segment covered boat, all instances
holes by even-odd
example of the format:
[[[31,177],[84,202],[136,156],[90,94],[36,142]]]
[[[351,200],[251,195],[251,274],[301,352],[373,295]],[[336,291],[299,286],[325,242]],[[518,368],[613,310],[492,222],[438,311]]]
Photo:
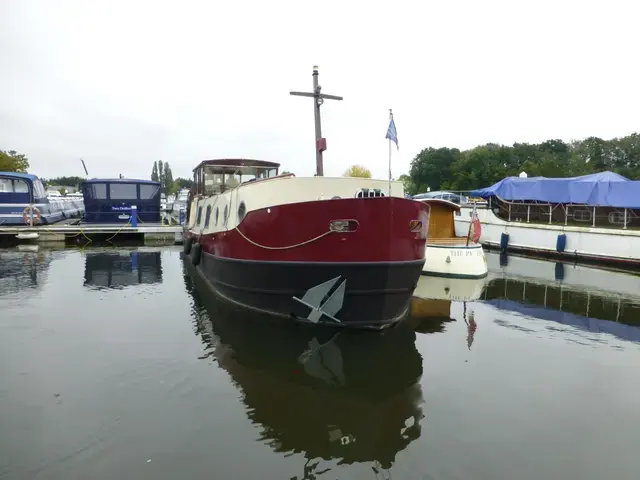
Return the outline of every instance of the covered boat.
[[[469,192],[470,197],[484,198],[488,204],[477,206],[483,232],[481,243],[504,250],[517,250],[589,261],[640,265],[640,181],[633,181],[612,172],[601,172],[594,174],[569,178],[554,178],[536,177],[530,178],[508,177],[489,187]],[[461,216],[456,217],[456,233],[461,234],[467,230],[474,205],[468,204],[461,208]]]
[[[48,225],[67,219],[78,217],[83,213],[83,205],[81,201],[66,200],[64,196],[59,199],[52,199],[48,198],[44,187],[40,179],[35,175],[26,173],[6,172],[0,172],[0,226],[19,225],[31,226],[41,224]]]
[[[292,174],[279,175],[279,164],[266,161],[242,159],[203,160],[194,170],[194,182],[185,229],[184,249],[218,295],[252,309],[301,321],[353,327],[381,328],[403,319],[406,315],[425,260],[425,245],[429,222],[429,206],[404,197],[402,182],[391,182],[390,196],[382,190],[389,187],[389,182],[362,178],[297,177]]]
[[[98,179],[85,180],[80,186],[84,199],[85,210],[84,223],[129,223],[135,206],[138,220],[143,223],[159,223],[161,219],[161,183],[156,181],[133,179]]]

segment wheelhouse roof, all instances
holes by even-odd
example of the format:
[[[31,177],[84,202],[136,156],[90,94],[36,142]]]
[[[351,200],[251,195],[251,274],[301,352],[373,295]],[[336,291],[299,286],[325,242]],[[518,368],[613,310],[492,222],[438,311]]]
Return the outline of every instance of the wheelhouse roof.
[[[27,173],[9,172],[0,172],[0,176],[5,177],[10,177],[23,179],[31,181],[37,180],[38,178],[36,175]]]
[[[160,182],[150,180],[142,179],[136,179],[116,178],[112,179],[106,178],[94,178],[88,179],[83,181],[82,183],[130,183],[143,184],[160,185]]]
[[[261,160],[236,158],[230,158],[226,159],[211,159],[202,161],[198,166],[194,168],[193,172],[205,166],[214,166],[223,167],[227,166],[238,167],[254,167],[275,168],[279,168],[280,164],[278,163]]]
[[[448,200],[432,198],[414,198],[414,200],[431,205],[436,205],[448,208],[453,211],[459,211],[461,207],[456,203],[452,202]]]

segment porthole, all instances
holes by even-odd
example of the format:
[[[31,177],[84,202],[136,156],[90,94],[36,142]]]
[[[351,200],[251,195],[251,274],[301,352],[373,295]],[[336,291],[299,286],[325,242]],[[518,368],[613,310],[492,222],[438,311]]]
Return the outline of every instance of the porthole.
[[[241,220],[242,221],[246,214],[246,206],[243,200],[241,202],[238,208],[238,224]]]
[[[218,225],[219,213],[219,207],[216,207],[215,219],[215,223],[216,227]]]
[[[228,218],[228,207],[226,204],[225,207],[223,216],[223,220],[225,224],[226,225]]]

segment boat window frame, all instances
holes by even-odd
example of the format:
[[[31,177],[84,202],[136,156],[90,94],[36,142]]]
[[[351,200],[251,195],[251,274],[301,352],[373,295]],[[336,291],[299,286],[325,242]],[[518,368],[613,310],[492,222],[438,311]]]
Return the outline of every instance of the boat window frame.
[[[125,201],[138,200],[140,199],[139,192],[138,183],[130,182],[108,182],[109,186],[108,193],[108,200]],[[132,197],[114,196],[113,191],[114,187],[116,187],[116,194],[117,192],[117,188],[127,187],[131,187],[132,186],[135,192],[135,197],[131,198]]]
[[[204,228],[208,228],[210,223],[210,219],[212,211],[212,207],[211,205],[207,205],[205,216]]]
[[[196,220],[196,225],[200,226],[201,225],[202,215],[202,206],[201,204],[198,208]]]
[[[239,186],[249,182],[271,179],[279,176],[279,167],[267,166],[245,166],[223,165],[202,165],[195,170],[193,178],[195,191],[200,195],[215,195],[224,193]],[[207,191],[207,180],[212,176],[218,176],[219,174],[223,181],[219,183],[220,187],[219,191]],[[242,177],[252,177],[246,180]]]

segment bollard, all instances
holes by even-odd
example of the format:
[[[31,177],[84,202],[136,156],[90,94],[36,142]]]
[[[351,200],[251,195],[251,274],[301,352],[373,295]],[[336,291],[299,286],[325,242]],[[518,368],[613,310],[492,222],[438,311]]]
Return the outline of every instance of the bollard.
[[[181,225],[184,223],[185,219],[185,210],[182,206],[179,211],[179,224]]]
[[[137,213],[137,207],[136,205],[132,205],[131,208],[131,212],[130,219],[132,227],[137,227],[137,222],[138,218]]]

